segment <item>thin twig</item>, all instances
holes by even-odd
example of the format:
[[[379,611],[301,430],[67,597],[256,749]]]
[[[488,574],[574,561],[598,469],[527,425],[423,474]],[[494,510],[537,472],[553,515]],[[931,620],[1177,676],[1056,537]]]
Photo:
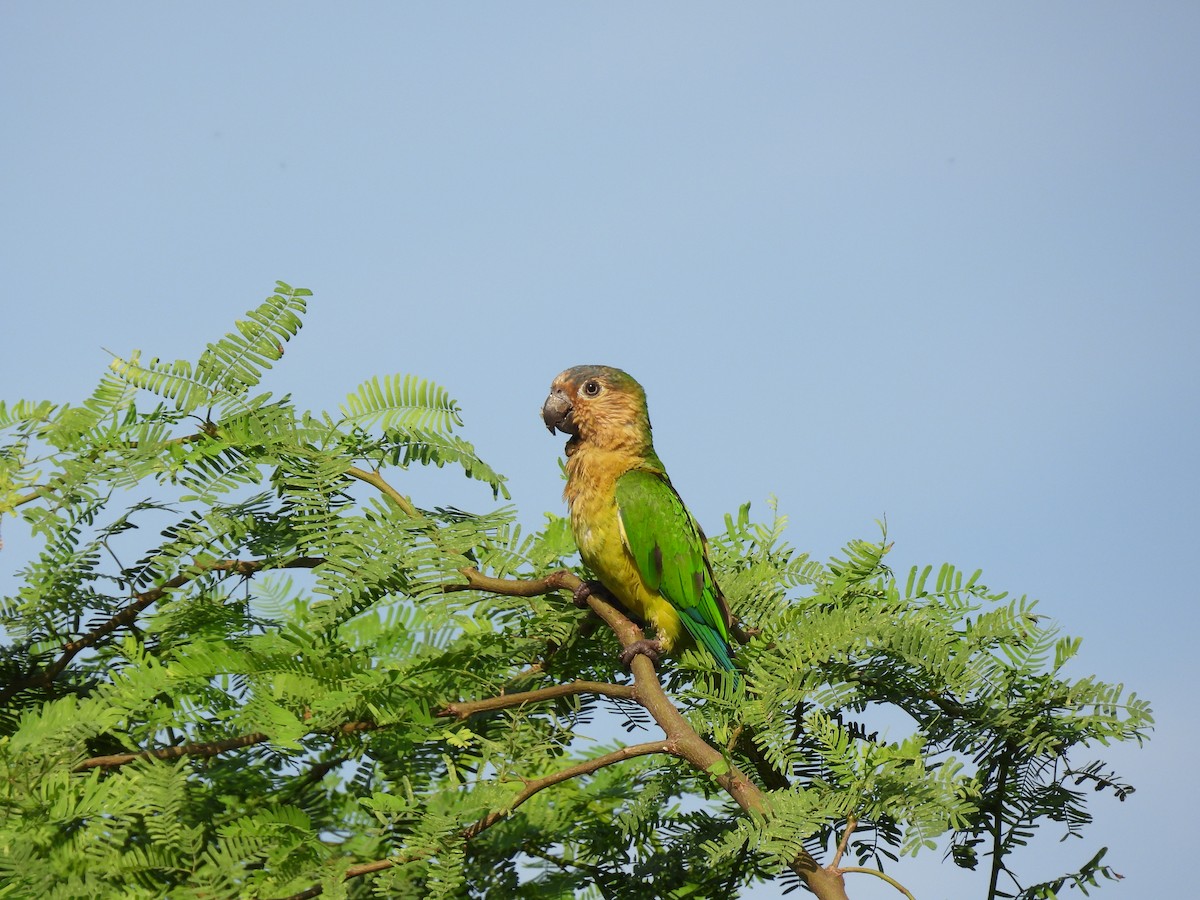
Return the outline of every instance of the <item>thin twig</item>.
[[[838,846],[833,859],[830,865],[834,868],[838,867],[841,859],[847,848],[850,838],[854,831],[857,825],[857,819],[853,814],[847,815],[847,825]]]
[[[585,693],[593,693],[618,699],[636,700],[635,687],[601,682],[576,681],[570,683],[529,691],[501,695],[483,700],[447,704],[435,712],[436,716],[464,720],[476,714]],[[117,768],[139,759],[169,760],[189,756],[208,757],[270,741],[270,736],[263,733],[252,733],[222,740],[179,745],[149,750],[106,755],[89,758],[76,765],[72,771],[84,771],[94,768]],[[325,732],[347,734],[378,730],[382,726],[370,720],[348,721]]]
[[[133,753],[114,754],[90,758],[75,766],[72,771],[79,772],[94,768],[115,768],[140,759],[172,760],[187,756],[210,757],[230,750],[243,748],[268,741],[270,736],[262,733],[254,733],[220,741],[180,745]]]
[[[421,518],[420,513],[411,502],[383,479],[379,472],[360,469],[352,466],[346,471],[347,475],[365,482],[373,486],[390,499],[407,515],[412,518]]]
[[[1009,767],[1011,760],[1011,744],[1006,744],[998,762],[996,781],[997,798],[994,804],[995,810],[993,828],[992,862],[989,880],[988,898],[993,898],[997,896],[999,875],[1005,870],[1003,849],[1004,805]]]
[[[89,758],[74,766],[72,770],[77,772],[95,768],[117,768],[139,759],[152,759],[169,760],[187,756],[208,757],[270,741],[271,736],[257,732],[222,740],[178,745],[142,751],[107,755]],[[371,721],[351,721],[323,731],[307,733],[348,734],[378,730],[383,726]]]
[[[897,889],[911,900],[915,900],[912,894],[899,882],[879,870],[865,867],[856,866],[840,867],[840,861],[847,849],[850,838],[857,826],[859,820],[851,813],[847,818],[847,825],[838,846],[830,868],[836,870],[839,874],[852,873],[870,874],[880,878]]]
[[[445,717],[453,717],[463,720],[477,713],[507,708],[584,693],[592,693],[617,699],[636,700],[636,689],[628,685],[617,685],[605,682],[575,681],[568,683],[534,690],[502,695],[484,700],[450,703],[438,710],[437,715]]]
[[[22,690],[50,685],[78,653],[98,643],[109,634],[121,627],[131,625],[140,613],[169,593],[210,572],[225,572],[248,576],[265,569],[312,568],[324,562],[323,558],[299,557],[278,564],[249,560],[225,560],[189,566],[187,571],[150,590],[135,594],[131,602],[103,623],[79,638],[63,645],[59,658],[35,675],[12,683],[0,693],[0,704],[6,702]]]
[[[53,489],[50,485],[40,485],[33,488],[29,493],[18,496],[12,500],[12,507],[15,508],[34,501],[48,493]]]
[[[557,570],[543,577],[535,579],[506,579],[484,575],[472,566],[459,570],[467,580],[466,583],[445,584],[442,589],[445,593],[472,590],[501,594],[507,596],[533,597],[563,590],[574,591],[584,583],[571,572],[564,569]]]
[[[879,870],[865,867],[852,866],[854,867],[844,867],[838,870],[843,873],[859,873],[872,875],[881,879],[897,889],[909,900],[915,900],[913,894],[900,883],[886,874]]]
[[[506,809],[492,812],[462,832],[463,837],[468,840],[507,816],[514,810],[543,789],[579,776],[593,773],[609,765],[635,757],[657,753],[677,754],[671,743],[659,740],[628,746],[542,777],[528,781]]]

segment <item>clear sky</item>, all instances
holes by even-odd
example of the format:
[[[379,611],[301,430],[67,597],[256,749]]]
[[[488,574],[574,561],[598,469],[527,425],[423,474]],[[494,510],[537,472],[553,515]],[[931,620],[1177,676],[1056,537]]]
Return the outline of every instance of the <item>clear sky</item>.
[[[1061,1],[1056,3],[694,3],[618,4],[4,3],[0,14],[0,397],[79,401],[115,352],[192,357],[281,280],[315,290],[311,316],[273,384],[313,409],[330,408],[370,375],[410,371],[445,384],[464,407],[467,437],[506,475],[526,521],[560,509],[559,450],[535,415],[554,374],[577,362],[619,364],[647,386],[659,450],[684,496],[710,532],[741,502],[777,495],[794,544],[824,558],[886,516],[897,570],[925,562],[984,568],[987,584],[1040,598],[1043,611],[1086,640],[1076,672],[1124,682],[1155,702],[1159,730],[1146,750],[1109,753],[1139,790],[1124,806],[1101,797],[1087,846],[1047,831],[1039,858],[1075,867],[1102,843],[1127,881],[1100,890],[1109,898],[1169,897],[1192,843],[1183,820],[1196,806],[1197,444],[1200,378],[1200,5]],[[982,896],[982,876],[962,877],[929,853],[894,870],[921,900]],[[442,472],[403,484],[418,503],[489,507],[488,491]],[[7,521],[0,576],[20,563],[17,522]],[[850,883],[854,900],[899,896],[869,879]]]

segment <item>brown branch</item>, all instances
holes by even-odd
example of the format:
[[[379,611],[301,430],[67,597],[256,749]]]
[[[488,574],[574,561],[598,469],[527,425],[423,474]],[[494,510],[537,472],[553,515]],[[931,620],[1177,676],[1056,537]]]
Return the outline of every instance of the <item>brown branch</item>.
[[[75,766],[72,771],[79,772],[94,768],[115,768],[140,759],[170,760],[188,756],[211,757],[230,750],[243,748],[268,741],[270,736],[262,733],[254,733],[220,741],[181,745],[132,753],[114,754],[90,758]]]
[[[632,758],[655,753],[678,755],[670,743],[659,740],[628,746],[536,779],[528,780],[507,808],[490,813],[462,832],[463,839],[469,840],[507,816],[514,810],[543,789],[582,775],[593,773],[606,766]]]
[[[631,686],[600,682],[576,681],[570,683],[529,691],[503,695],[478,701],[450,703],[435,712],[437,716],[464,720],[478,713],[508,708],[584,693],[593,693],[618,699],[635,700],[635,689]],[[92,768],[115,768],[140,759],[153,759],[168,760],[188,756],[207,757],[269,741],[271,737],[262,733],[253,733],[223,740],[180,745],[150,750],[92,757],[76,765],[72,771],[85,771]],[[380,729],[381,725],[369,720],[347,722],[329,731],[347,734]]]
[[[32,488],[29,493],[24,494],[17,497],[12,501],[12,509],[34,501],[52,491],[51,485],[40,485]]]
[[[583,584],[582,580],[572,573],[564,569],[557,570],[541,578],[524,580],[499,578],[484,575],[473,567],[465,567],[459,571],[467,578],[466,584],[445,584],[441,590],[448,592],[475,590],[511,596],[528,597],[537,596],[564,590],[573,592]]]
[[[323,558],[300,557],[275,565],[261,561],[223,560],[205,564],[195,564],[186,572],[178,575],[155,588],[135,594],[130,603],[106,621],[79,638],[63,645],[58,659],[38,673],[20,681],[13,682],[0,693],[0,703],[4,703],[23,690],[40,687],[48,687],[79,652],[98,643],[115,630],[133,623],[141,612],[173,590],[183,586],[208,572],[226,572],[248,576],[264,569],[287,568],[312,568],[324,562]]]
[[[412,518],[421,518],[421,515],[409,499],[401,494],[383,479],[379,472],[360,469],[352,466],[345,473],[350,476],[373,486],[390,499],[407,515]]]
[[[852,814],[847,816],[847,826],[839,843],[833,860],[830,865],[834,868],[838,867],[841,859],[847,849],[849,841],[858,824],[856,817]]]
[[[453,703],[448,704],[437,711],[436,715],[444,717],[453,717],[463,720],[474,714],[533,703],[584,693],[593,693],[618,699],[636,700],[636,690],[630,685],[617,685],[605,682],[576,681],[568,683],[540,689],[502,695],[484,700]]]
[[[208,757],[269,741],[271,736],[261,733],[253,733],[223,740],[179,745],[163,748],[94,757],[85,760],[73,767],[72,771],[85,771],[92,768],[116,768],[139,759],[157,759],[166,760],[189,756]],[[351,721],[323,731],[308,732],[307,734],[349,734],[366,731],[373,731],[385,727],[371,721]]]
[[[878,869],[856,866],[852,866],[839,869],[840,873],[859,873],[872,875],[881,879],[895,888],[903,894],[909,900],[915,900],[914,895],[899,882]]]
[[[565,570],[557,570],[542,578],[525,580],[514,580],[485,576],[473,567],[465,567],[459,570],[468,581],[464,583],[444,584],[441,591],[448,593],[472,590],[514,596],[530,597],[566,590],[573,592],[584,583],[572,573]],[[512,679],[514,683],[533,674],[545,671],[547,661],[557,653],[563,645],[552,639],[547,641],[542,657]],[[587,638],[598,626],[600,622],[594,615],[577,622],[570,640]]]

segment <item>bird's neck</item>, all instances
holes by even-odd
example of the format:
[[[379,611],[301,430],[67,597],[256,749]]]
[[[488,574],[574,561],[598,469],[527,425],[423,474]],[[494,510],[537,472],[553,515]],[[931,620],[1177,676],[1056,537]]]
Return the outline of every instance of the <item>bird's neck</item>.
[[[633,469],[642,469],[662,473],[662,466],[651,445],[648,452],[637,452],[630,446],[605,447],[573,438],[568,445],[567,474],[567,484],[564,490],[564,497],[571,506],[578,497],[606,494],[614,490],[617,479]]]

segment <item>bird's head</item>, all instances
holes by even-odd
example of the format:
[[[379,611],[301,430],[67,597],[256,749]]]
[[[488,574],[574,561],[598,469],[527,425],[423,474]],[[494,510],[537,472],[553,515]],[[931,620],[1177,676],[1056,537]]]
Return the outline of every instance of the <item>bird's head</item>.
[[[581,365],[566,370],[555,378],[542,409],[543,420],[552,434],[557,430],[572,436],[567,446],[570,454],[580,443],[608,449],[627,449],[642,454],[652,447],[650,426],[645,393],[640,384],[623,370],[597,365]]]

